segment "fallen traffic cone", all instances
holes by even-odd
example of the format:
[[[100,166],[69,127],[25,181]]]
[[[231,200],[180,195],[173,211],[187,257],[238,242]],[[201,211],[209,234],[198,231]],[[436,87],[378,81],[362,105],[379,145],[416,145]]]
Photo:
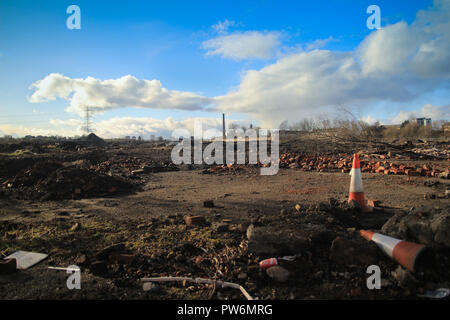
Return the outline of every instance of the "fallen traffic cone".
[[[374,209],[366,205],[362,183],[362,179],[359,159],[358,155],[354,154],[352,169],[350,173],[351,178],[348,203],[349,203],[353,200],[357,202],[365,212],[371,211]]]
[[[360,230],[360,234],[366,239],[370,241],[374,241],[380,249],[404,267],[412,272],[416,272],[419,265],[422,266],[423,262],[422,258],[428,259],[428,257],[425,257],[424,253],[428,251],[426,246],[419,244],[401,240],[377,233],[365,230]]]

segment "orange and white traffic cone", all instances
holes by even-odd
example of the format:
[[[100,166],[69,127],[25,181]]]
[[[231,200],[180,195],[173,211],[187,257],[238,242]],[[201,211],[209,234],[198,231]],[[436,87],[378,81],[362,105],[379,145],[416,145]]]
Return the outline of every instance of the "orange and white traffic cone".
[[[353,200],[360,204],[363,209],[363,211],[368,212],[374,209],[366,205],[362,183],[362,178],[359,159],[358,155],[354,154],[352,169],[350,173],[351,177],[350,187],[349,194],[348,202],[351,202]]]
[[[401,240],[377,233],[365,230],[360,230],[360,234],[366,239],[370,241],[374,241],[380,249],[404,267],[412,272],[418,271],[417,269],[419,258],[425,252],[426,246],[419,244]]]

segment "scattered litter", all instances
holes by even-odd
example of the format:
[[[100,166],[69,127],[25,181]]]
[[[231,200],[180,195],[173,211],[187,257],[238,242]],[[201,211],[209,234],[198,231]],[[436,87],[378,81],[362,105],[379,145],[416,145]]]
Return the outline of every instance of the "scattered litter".
[[[446,288],[440,288],[433,291],[428,291],[424,293],[426,294],[420,295],[417,296],[421,297],[435,299],[441,299],[445,298],[450,295],[450,289]]]
[[[63,267],[50,267],[52,266],[48,267],[48,269],[54,270],[67,271],[80,271],[80,268],[68,267],[67,268]]]
[[[243,287],[238,284],[223,281],[219,280],[215,280],[199,278],[179,277],[158,277],[154,278],[142,278],[140,282],[180,282],[178,281],[185,282],[192,282],[200,284],[212,284],[216,287],[220,286],[223,288],[228,288],[239,289],[245,297],[249,300],[254,300]]]
[[[16,259],[17,261],[17,269],[21,270],[25,270],[31,267],[40,262],[48,257],[48,255],[46,254],[38,253],[23,251],[18,251],[14,253],[3,259],[6,259],[4,260],[11,259]]]

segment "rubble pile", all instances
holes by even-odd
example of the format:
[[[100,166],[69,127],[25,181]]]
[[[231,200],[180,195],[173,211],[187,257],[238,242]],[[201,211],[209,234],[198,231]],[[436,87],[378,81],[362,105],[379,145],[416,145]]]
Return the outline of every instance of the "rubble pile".
[[[74,166],[64,166],[59,162],[47,162],[37,162],[33,166],[22,171],[12,178],[3,182],[4,192],[14,198],[21,199],[37,199],[44,200],[73,199],[118,194],[128,192],[135,189],[133,185],[125,181],[115,177],[104,175]]]
[[[450,166],[443,168],[437,168],[425,163],[423,166],[405,164],[392,163],[394,162],[370,160],[370,155],[363,155],[360,157],[364,159],[360,161],[362,172],[389,174],[415,176],[437,177],[441,178],[448,179],[450,175]],[[344,173],[350,172],[352,165],[352,156],[350,155],[338,157],[310,156],[290,154],[282,154],[280,157],[280,167],[287,168],[299,168],[305,171],[317,171],[321,172],[334,171],[340,171]]]

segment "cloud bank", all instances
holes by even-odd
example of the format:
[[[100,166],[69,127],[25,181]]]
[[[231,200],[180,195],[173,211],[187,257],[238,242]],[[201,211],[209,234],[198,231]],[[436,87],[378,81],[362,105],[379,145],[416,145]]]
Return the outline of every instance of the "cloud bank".
[[[35,90],[29,99],[30,102],[35,103],[50,101],[59,98],[68,100],[70,104],[66,111],[83,115],[87,107],[94,113],[119,108],[128,107],[162,109],[199,110],[205,109],[212,101],[212,99],[195,94],[196,93],[171,90],[164,88],[159,80],[141,80],[129,75],[116,79],[101,80],[91,77],[84,79],[73,79],[57,73],[51,73],[44,78],[32,84],[31,88]]]

